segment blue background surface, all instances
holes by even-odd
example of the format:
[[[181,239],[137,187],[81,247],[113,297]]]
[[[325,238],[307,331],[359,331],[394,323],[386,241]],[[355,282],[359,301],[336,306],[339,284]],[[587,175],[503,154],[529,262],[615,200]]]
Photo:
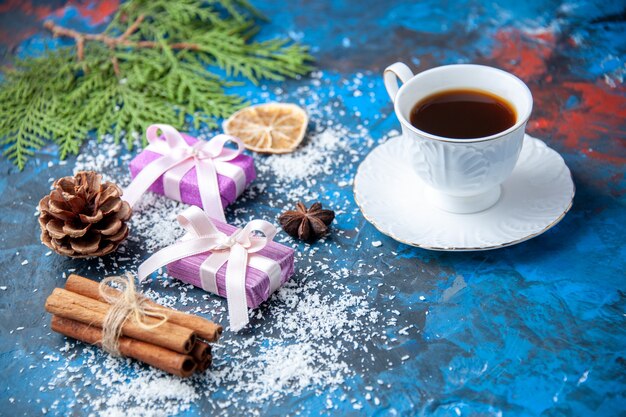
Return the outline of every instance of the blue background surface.
[[[358,239],[333,238],[313,256],[314,260],[335,256],[328,251],[333,245],[346,255],[333,266],[349,268],[348,287],[366,294],[372,304],[401,311],[398,328],[413,325],[419,332],[387,335],[397,339],[393,348],[370,340],[369,348],[378,364],[359,370],[357,351],[352,362],[357,372],[339,390],[357,396],[380,378],[391,383],[376,388],[382,403],[364,402],[364,408],[356,411],[348,401],[331,412],[346,415],[457,415],[457,408],[464,415],[626,415],[626,121],[625,55],[626,45],[626,4],[622,1],[434,1],[332,1],[254,2],[271,20],[261,32],[267,37],[286,33],[310,45],[325,78],[318,92],[322,102],[337,98],[346,114],[334,113],[334,120],[354,129],[365,120],[375,142],[398,125],[382,84],[381,71],[392,62],[403,60],[417,72],[441,64],[468,62],[498,66],[516,73],[528,83],[536,102],[528,130],[562,154],[573,174],[577,190],[572,211],[554,228],[538,238],[510,248],[478,253],[434,253],[400,244],[374,230],[358,212],[338,216],[335,227]],[[42,302],[53,287],[62,285],[61,271],[74,268],[83,273],[93,264],[43,256],[47,249],[40,245],[34,206],[49,189],[48,178],[68,175],[74,163],[48,168],[47,161],[56,159],[55,149],[44,149],[20,172],[5,160],[0,161],[0,285],[8,287],[0,293],[0,415],[36,415],[62,395],[72,396],[70,389],[37,394],[38,402],[28,400],[40,384],[51,377],[52,367],[20,372],[39,362],[45,353],[57,353],[63,342],[42,326],[49,321]],[[0,37],[5,53],[31,54],[59,43],[37,28],[42,18],[64,2],[42,3],[34,2],[0,4]],[[258,411],[264,415],[281,415],[299,410],[305,415],[316,415],[326,409],[321,396],[311,392],[265,404]],[[109,8],[80,4],[65,8],[57,21],[82,30],[99,30]],[[337,188],[337,178],[321,178],[322,199],[331,202],[344,199],[351,210],[355,207],[350,187]],[[271,219],[281,211],[262,195],[234,206],[226,215],[231,220],[236,207],[249,208]],[[362,73],[365,96],[355,97],[345,81],[353,78]],[[373,145],[354,139],[350,143],[362,160]],[[184,414],[201,416],[215,409],[199,402]],[[292,91],[306,80],[265,85]],[[384,277],[363,275],[367,268],[391,269]],[[81,408],[59,407],[55,415],[81,414]],[[357,164],[337,173],[341,179],[350,180]],[[247,85],[244,90],[253,97],[261,89]],[[215,398],[228,398],[229,392],[215,392]],[[379,249],[366,242],[374,240],[383,241]],[[403,363],[397,359],[407,354],[412,358]]]

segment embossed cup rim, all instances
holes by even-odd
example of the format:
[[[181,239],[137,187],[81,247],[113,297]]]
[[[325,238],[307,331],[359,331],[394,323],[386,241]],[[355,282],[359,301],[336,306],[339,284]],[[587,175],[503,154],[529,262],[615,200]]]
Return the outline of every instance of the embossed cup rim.
[[[490,66],[474,64],[451,64],[437,67],[423,71],[415,75],[398,89],[394,103],[394,110],[401,123],[407,128],[422,137],[441,142],[462,143],[467,144],[494,140],[499,139],[520,128],[527,122],[530,117],[533,107],[533,100],[531,91],[523,81],[512,73]],[[525,112],[517,117],[516,123],[511,127],[505,130],[489,136],[468,139],[450,138],[440,136],[429,133],[419,129],[412,125],[404,116],[400,110],[400,102],[397,98],[407,90],[413,84],[418,83],[420,79],[425,77],[434,72],[439,72],[451,69],[463,69],[464,67],[470,70],[485,70],[495,72],[505,76],[519,86],[529,104]],[[517,112],[518,106],[513,103],[516,108]]]

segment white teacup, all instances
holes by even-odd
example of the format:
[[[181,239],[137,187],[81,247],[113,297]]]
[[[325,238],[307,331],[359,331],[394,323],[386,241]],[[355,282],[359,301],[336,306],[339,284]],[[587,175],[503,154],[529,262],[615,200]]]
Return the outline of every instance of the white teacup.
[[[533,102],[531,92],[522,80],[511,74],[492,67],[477,65],[453,65],[437,67],[414,75],[404,63],[395,63],[384,70],[384,83],[402,127],[403,135],[415,142],[413,159],[417,173],[427,185],[427,199],[439,208],[455,213],[473,213],[487,209],[497,202],[501,193],[501,184],[511,173],[517,162],[523,142],[526,124],[531,113]],[[508,129],[490,136],[472,139],[456,139],[437,136],[418,129],[410,123],[410,113],[414,105],[426,97],[439,92],[456,89],[481,90],[503,98],[515,108],[516,123]],[[398,78],[403,84],[399,89]]]

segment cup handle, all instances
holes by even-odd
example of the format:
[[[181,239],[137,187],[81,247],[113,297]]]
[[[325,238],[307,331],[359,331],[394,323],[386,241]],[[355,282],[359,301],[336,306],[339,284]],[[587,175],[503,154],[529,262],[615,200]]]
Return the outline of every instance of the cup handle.
[[[407,65],[401,62],[397,62],[387,67],[384,71],[384,83],[389,96],[392,102],[395,102],[395,97],[399,89],[398,78],[403,83],[405,83],[413,77],[414,75]]]

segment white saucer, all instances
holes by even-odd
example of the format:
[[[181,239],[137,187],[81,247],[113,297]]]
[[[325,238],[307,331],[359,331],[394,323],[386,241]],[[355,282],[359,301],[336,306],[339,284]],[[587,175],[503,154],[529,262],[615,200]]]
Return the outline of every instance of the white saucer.
[[[502,185],[502,195],[495,205],[481,212],[470,214],[454,214],[432,206],[424,197],[425,184],[418,178],[410,163],[411,148],[414,142],[401,136],[393,138],[373,150],[359,166],[354,183],[355,199],[365,218],[383,233],[402,243],[431,250],[454,251],[471,251],[495,249],[519,243],[539,235],[558,223],[571,207],[575,189],[571,174],[562,157],[542,141],[526,135],[518,162],[511,175]]]

